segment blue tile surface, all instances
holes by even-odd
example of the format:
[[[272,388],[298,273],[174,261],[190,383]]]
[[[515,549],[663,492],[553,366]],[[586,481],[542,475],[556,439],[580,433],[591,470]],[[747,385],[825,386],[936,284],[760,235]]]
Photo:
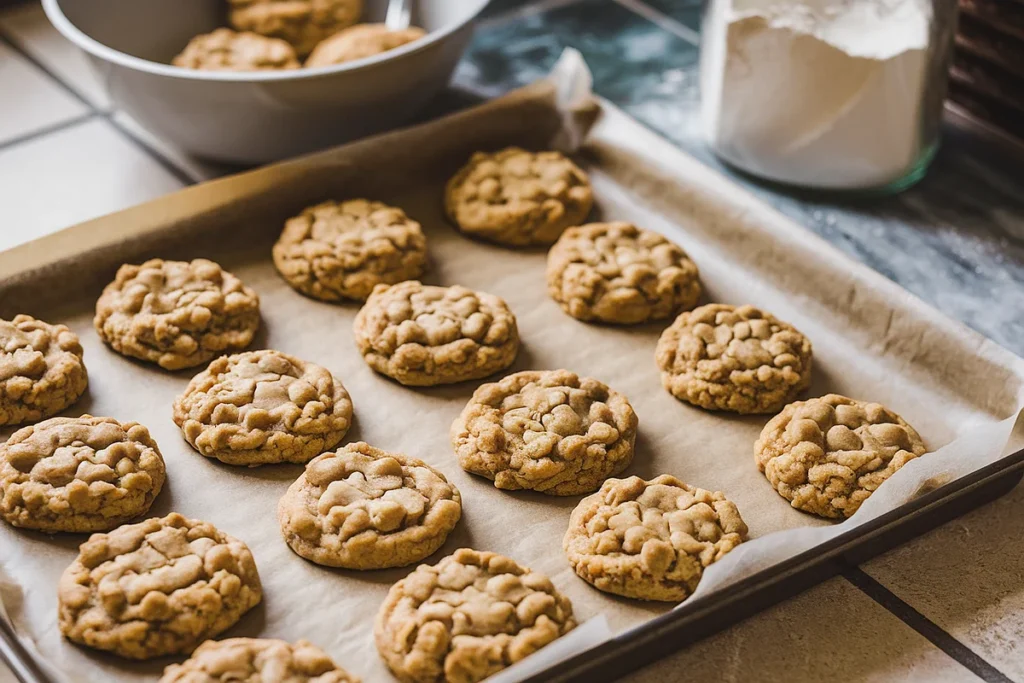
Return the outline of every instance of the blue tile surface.
[[[762,186],[721,166],[702,143],[699,114],[698,51],[691,43],[613,0],[577,0],[543,11],[515,15],[511,21],[484,23],[458,73],[458,84],[490,97],[544,76],[565,46],[579,48],[593,71],[596,91],[700,160],[728,174],[794,219],[949,315],[964,322],[1017,353],[1024,355],[1024,152],[1013,151],[974,133],[949,125],[944,132],[944,143],[929,174],[922,182],[899,196],[861,201],[839,201]],[[648,6],[689,27],[698,28],[699,0],[647,0]],[[507,9],[514,2],[498,0]]]

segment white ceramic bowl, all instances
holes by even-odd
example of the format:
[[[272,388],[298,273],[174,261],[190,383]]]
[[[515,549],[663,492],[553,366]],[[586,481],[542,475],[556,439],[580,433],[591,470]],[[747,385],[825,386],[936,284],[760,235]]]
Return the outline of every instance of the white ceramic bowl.
[[[59,31],[87,53],[98,70],[115,104],[162,138],[199,157],[246,164],[278,160],[392,128],[409,121],[447,83],[471,37],[473,21],[489,0],[416,0],[413,23],[430,32],[424,39],[367,59],[323,68],[262,72],[209,72],[178,68],[167,63],[194,36],[225,24],[225,0],[42,0],[46,14]],[[388,0],[367,0],[364,21],[383,21]]]

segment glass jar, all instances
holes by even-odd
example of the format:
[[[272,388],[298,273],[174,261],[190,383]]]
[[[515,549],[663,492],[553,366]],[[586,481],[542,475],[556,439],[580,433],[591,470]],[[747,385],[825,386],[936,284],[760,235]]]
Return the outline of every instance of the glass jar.
[[[706,138],[713,151],[728,164],[748,173],[780,183],[821,190],[895,193],[922,178],[937,148],[958,5],[957,0],[711,0],[705,12],[701,46],[702,117]]]

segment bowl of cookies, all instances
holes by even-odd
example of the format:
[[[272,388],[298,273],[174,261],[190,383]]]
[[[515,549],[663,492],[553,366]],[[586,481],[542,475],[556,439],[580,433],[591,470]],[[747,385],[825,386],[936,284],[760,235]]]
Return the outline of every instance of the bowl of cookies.
[[[422,107],[446,85],[472,35],[473,21],[490,0],[419,0],[413,1],[410,27],[394,29],[384,23],[389,0],[189,0],[146,0],[43,0],[45,12],[58,30],[87,54],[103,79],[114,103],[160,137],[194,156],[238,164],[267,163],[386,130],[411,121]]]

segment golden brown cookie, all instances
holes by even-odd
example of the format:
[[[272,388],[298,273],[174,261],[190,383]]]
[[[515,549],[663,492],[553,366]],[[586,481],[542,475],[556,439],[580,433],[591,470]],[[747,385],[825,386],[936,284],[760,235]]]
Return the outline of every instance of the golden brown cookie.
[[[458,286],[447,287],[427,286],[414,280],[391,286],[378,285],[354,319],[354,333],[357,347],[371,368],[407,386],[431,386],[482,378],[506,368],[513,363],[520,346],[516,318],[500,297]]]
[[[492,154],[477,152],[469,161],[447,184],[445,199],[447,213],[456,226],[468,235],[510,246],[551,245],[568,228],[584,222],[593,205],[593,195],[587,174],[561,153],[551,151],[535,153],[511,147]]]
[[[258,295],[236,277],[211,261],[199,258],[189,262],[152,259],[140,265],[123,265],[97,301],[94,325],[100,337],[116,351],[123,355],[155,363],[168,370],[177,370],[202,364],[223,353],[242,350],[250,344],[260,324]]]
[[[271,463],[304,463],[340,442],[351,426],[353,409],[349,395],[343,385],[327,369],[274,350],[259,350],[218,358],[192,379],[184,393],[174,402],[173,417],[188,442],[202,455],[233,465],[254,466]]]
[[[480,386],[451,428],[451,440],[460,464],[466,470],[493,480],[497,488],[509,490],[530,489],[553,495],[579,495],[597,490],[605,479],[624,470],[632,460],[638,420],[627,398],[597,380],[579,376],[566,370],[528,371],[511,374],[496,382]]]
[[[810,341],[795,328],[767,313],[748,305],[738,307],[721,304],[709,304],[681,314],[661,335],[655,352],[664,387],[677,398],[706,409],[745,413],[775,413],[808,387],[811,381],[812,349]]]
[[[152,518],[137,524],[124,525],[107,534],[95,534],[81,546],[79,555],[61,576],[58,589],[60,630],[65,637],[80,644],[131,659],[146,659],[168,655],[189,654],[206,639],[214,638],[237,622],[242,615],[261,601],[262,591],[253,557],[245,544],[208,524],[173,513],[163,518]]]
[[[588,224],[567,229],[548,253],[547,276],[548,292],[566,313],[580,320],[620,324],[633,324],[668,318],[697,304],[702,291],[697,268],[684,251],[661,235],[624,222]]]
[[[286,542],[298,555],[321,565],[363,570],[406,566],[424,559],[440,548],[461,517],[461,496],[457,488],[438,471],[416,458],[384,451],[360,442],[318,456],[307,465],[304,473],[291,485],[279,503],[278,516]]]
[[[422,565],[391,588],[376,618],[374,636],[378,651],[393,674],[404,683],[476,683],[521,660],[572,630],[576,625],[569,599],[560,593],[546,576],[523,567],[511,559],[494,553],[461,548],[435,565]]]
[[[219,28],[212,32],[194,37],[183,50],[170,62],[175,66],[192,69],[218,71],[249,71],[295,69],[301,66],[293,47],[285,41],[250,32],[237,32],[227,28]]]
[[[570,563],[579,576],[602,591],[636,599],[680,602],[693,593],[705,569],[746,539],[747,529],[735,505],[722,494],[690,486],[669,475],[661,475],[649,481],[636,477],[606,480],[600,491],[582,500],[572,513],[563,544]]]
[[[159,683],[360,683],[360,678],[349,673],[337,664],[320,648],[305,640],[292,643],[276,639],[231,638],[218,641],[208,640],[198,647],[187,661],[181,664],[172,664],[167,667]]]
[[[304,63],[306,67],[322,67],[365,58],[386,52],[420,39],[427,34],[422,28],[414,27],[398,30],[391,30],[384,24],[375,24],[368,23],[352,26],[342,30],[318,44]]]
[[[86,415],[78,418],[53,418],[17,431],[0,448],[0,516],[13,526],[43,531],[84,533],[110,530],[147,512],[164,484],[166,473],[164,461],[156,444],[145,427],[135,422],[121,423],[112,418]]]
[[[317,44],[343,29],[358,22],[363,12],[363,0],[230,0],[229,20],[232,27],[240,31],[249,31],[284,40],[292,45],[300,57],[308,55]]]
[[[364,301],[378,284],[393,284],[417,278],[425,271],[427,263],[426,239],[419,223],[411,219],[400,209],[374,201],[357,199],[340,202],[328,201],[305,209],[301,214],[288,220],[272,252],[276,268],[288,283],[299,292],[324,301],[350,299]]]
[[[0,427],[38,421],[56,414],[75,403],[85,391],[88,380],[83,358],[83,350],[77,335],[61,324],[52,325],[27,315],[17,315],[12,321],[0,320]]]
[[[898,415],[879,404],[859,401],[834,394],[790,404],[767,423],[754,447],[755,461],[773,487],[797,509],[828,518],[846,518],[852,516],[866,499],[886,480],[909,461],[926,453],[927,449],[919,434]]]

